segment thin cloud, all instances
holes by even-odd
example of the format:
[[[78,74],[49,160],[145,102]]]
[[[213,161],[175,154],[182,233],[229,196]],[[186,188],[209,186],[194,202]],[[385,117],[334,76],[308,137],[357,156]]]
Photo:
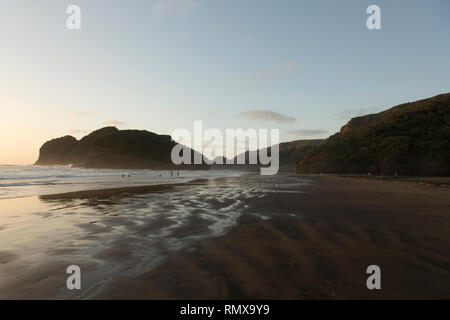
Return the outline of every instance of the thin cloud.
[[[176,36],[178,39],[185,40],[189,40],[190,38],[190,33],[186,31],[182,31],[184,32],[180,32],[176,34]]]
[[[272,68],[267,69],[255,74],[248,79],[253,80],[262,80],[274,78],[278,77],[284,74],[295,73],[297,72],[299,68],[298,64],[294,61],[291,61],[283,65]]]
[[[351,118],[379,112],[380,110],[379,108],[371,107],[368,108],[350,109],[348,109],[344,110],[338,113],[334,114],[334,116],[342,120],[350,120]]]
[[[69,116],[73,118],[76,118],[87,117],[93,114],[89,113],[91,112],[79,111],[77,112],[69,112]]]
[[[208,117],[215,118],[219,117],[219,114],[215,112],[209,112],[206,114]]]
[[[299,129],[295,130],[287,130],[287,133],[291,135],[302,136],[315,136],[324,134],[328,133],[328,131],[320,129]]]
[[[88,130],[76,129],[71,129],[70,128],[69,133],[74,135],[85,134],[89,133],[89,131]]]
[[[160,1],[156,1],[153,8],[156,16],[160,16],[161,15],[169,9],[169,2],[167,1],[162,0]]]
[[[281,65],[277,66],[263,70],[252,75],[245,77],[239,81],[241,90],[245,90],[257,85],[260,83],[271,80],[297,74],[299,71],[299,66],[296,61],[291,61]]]
[[[109,120],[104,123],[105,125],[114,126],[121,126],[126,125],[126,122],[114,120]]]
[[[281,123],[292,123],[296,121],[297,121],[297,119],[293,117],[283,115],[279,113],[273,111],[265,110],[249,110],[251,111],[246,111],[241,113],[242,116],[249,118],[253,120],[259,120],[276,122]]]
[[[246,40],[251,41],[253,41],[257,39],[256,35],[253,33],[248,33],[246,37]]]
[[[291,71],[289,72],[294,72],[298,71],[299,67],[297,63],[295,61],[291,61],[289,62],[288,62],[286,66],[286,70]]]
[[[198,1],[194,0],[159,0],[154,3],[153,8],[154,13],[156,17],[161,17],[161,16],[170,12],[177,12],[183,15],[186,13],[191,11],[198,5]]]

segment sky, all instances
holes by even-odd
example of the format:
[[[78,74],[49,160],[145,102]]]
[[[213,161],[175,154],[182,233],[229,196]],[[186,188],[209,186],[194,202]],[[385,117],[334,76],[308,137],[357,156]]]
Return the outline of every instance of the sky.
[[[377,112],[399,104],[450,92],[450,0],[411,1],[407,0],[384,1],[378,0],[305,1],[297,0],[141,0],[1,0],[0,7],[0,164],[31,164],[37,159],[39,148],[45,141],[69,134],[79,138],[94,130],[107,125],[114,125],[121,129],[144,129],[160,134],[170,134],[177,128],[193,129],[194,120],[202,120],[204,128],[255,128],[280,129],[280,140],[325,138],[339,130],[351,117]],[[377,4],[381,10],[381,30],[369,30],[366,25],[368,5]],[[66,25],[68,5],[78,5],[81,10],[81,30],[69,30]]]

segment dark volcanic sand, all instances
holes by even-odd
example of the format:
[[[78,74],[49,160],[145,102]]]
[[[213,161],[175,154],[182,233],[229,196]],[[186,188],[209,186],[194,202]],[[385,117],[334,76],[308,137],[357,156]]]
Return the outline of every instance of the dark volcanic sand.
[[[193,249],[172,254],[164,264],[136,278],[115,278],[96,298],[198,299],[367,299],[378,298],[383,299],[450,298],[450,193],[448,187],[427,186],[412,182],[380,181],[330,176],[306,176],[314,183],[309,186],[286,187],[285,192],[266,192],[266,197],[247,200],[248,207],[235,227],[223,236],[197,243]],[[380,265],[382,290],[369,291],[366,286],[366,267],[373,264]],[[254,213],[268,217],[263,219]],[[290,192],[297,190],[301,193]]]
[[[366,299],[450,298],[450,189],[435,179],[428,184],[420,184],[416,180],[398,181],[314,175],[302,176],[283,173],[271,178],[252,174],[240,177],[199,180],[189,184],[100,190],[0,201],[3,222],[0,226],[0,298],[49,298],[202,299]],[[65,286],[67,275],[64,269],[72,263],[82,268],[82,291],[69,293]],[[381,266],[381,291],[369,291],[366,287],[366,268],[373,264]]]

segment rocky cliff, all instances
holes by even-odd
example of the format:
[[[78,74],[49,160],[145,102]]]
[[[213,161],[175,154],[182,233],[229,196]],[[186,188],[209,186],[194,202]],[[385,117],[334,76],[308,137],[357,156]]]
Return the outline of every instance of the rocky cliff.
[[[204,169],[208,167],[204,165],[198,165],[192,166],[188,165],[174,166],[171,161],[171,151],[175,143],[169,135],[160,135],[144,130],[119,130],[114,127],[105,127],[91,133],[79,140],[71,136],[66,136],[48,141],[41,146],[39,153],[39,157],[35,164],[38,165],[70,165],[91,168],[134,168],[167,169],[172,168],[185,169]]]
[[[400,105],[379,113],[364,116],[351,119],[339,132],[326,139],[323,143],[309,151],[303,158],[298,161],[297,172],[304,173],[370,173],[388,175],[398,174],[403,175],[428,176],[450,176],[450,92],[430,98]]]

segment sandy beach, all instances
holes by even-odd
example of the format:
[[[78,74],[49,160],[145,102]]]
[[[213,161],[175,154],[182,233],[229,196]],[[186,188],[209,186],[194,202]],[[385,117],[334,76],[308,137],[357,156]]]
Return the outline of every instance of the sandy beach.
[[[254,174],[228,178],[205,179],[186,184],[100,190],[0,201],[3,208],[8,208],[8,217],[15,216],[23,220],[30,219],[29,212],[41,213],[28,223],[33,227],[47,225],[45,235],[17,227],[6,218],[0,228],[0,239],[4,245],[0,253],[0,298],[173,299],[413,299],[450,298],[450,190],[443,179],[434,184],[412,179],[399,181],[323,175],[299,175],[283,173],[273,177],[264,177]],[[83,289],[78,293],[69,292],[65,287],[65,265],[78,264],[83,271]],[[382,289],[371,291],[366,288],[366,268],[373,264],[381,266]],[[70,223],[71,231],[63,230],[58,220]],[[28,239],[16,240],[25,234]]]

